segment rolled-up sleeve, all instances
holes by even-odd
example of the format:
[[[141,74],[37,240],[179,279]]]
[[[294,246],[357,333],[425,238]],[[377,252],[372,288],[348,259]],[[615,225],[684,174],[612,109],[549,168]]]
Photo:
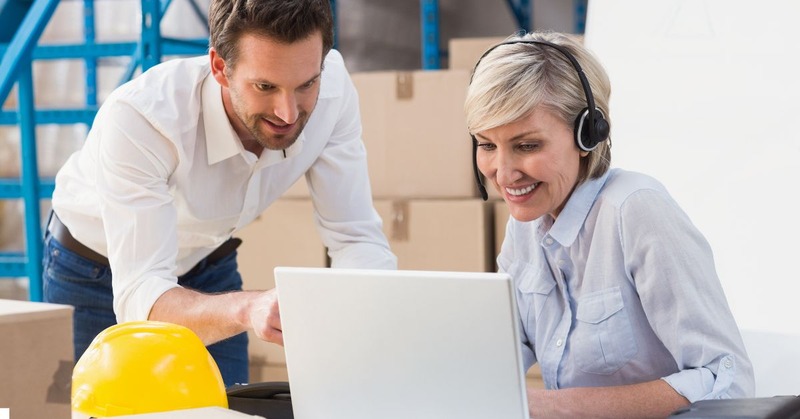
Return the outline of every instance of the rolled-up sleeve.
[[[679,393],[691,401],[710,399],[721,399],[752,396],[752,394],[746,395],[740,394],[733,384],[737,375],[736,366],[736,359],[734,355],[725,355],[707,367],[703,367],[684,370],[663,378],[669,384]]]

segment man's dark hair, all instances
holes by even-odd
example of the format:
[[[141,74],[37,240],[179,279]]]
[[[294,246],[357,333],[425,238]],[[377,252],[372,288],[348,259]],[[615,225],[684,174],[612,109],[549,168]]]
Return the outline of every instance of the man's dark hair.
[[[228,68],[233,68],[239,56],[238,41],[245,33],[271,38],[284,43],[291,43],[305,39],[316,31],[321,32],[323,45],[323,58],[333,46],[333,20],[330,0],[211,0],[209,13],[210,44],[225,61]]]

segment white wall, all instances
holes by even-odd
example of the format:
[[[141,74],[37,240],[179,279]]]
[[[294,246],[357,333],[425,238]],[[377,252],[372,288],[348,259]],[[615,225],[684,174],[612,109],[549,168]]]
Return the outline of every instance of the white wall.
[[[800,190],[796,181],[800,164],[800,130],[796,121],[800,91],[797,65],[800,60],[800,32],[795,21],[800,14],[800,2],[793,0],[662,0],[654,3],[637,0],[591,0],[587,20],[586,45],[596,53],[610,74],[613,90],[611,103],[613,165],[650,174],[662,181],[709,240],[715,252],[717,270],[740,328],[795,334],[800,332],[800,304],[797,299],[800,283],[797,262],[800,258]]]

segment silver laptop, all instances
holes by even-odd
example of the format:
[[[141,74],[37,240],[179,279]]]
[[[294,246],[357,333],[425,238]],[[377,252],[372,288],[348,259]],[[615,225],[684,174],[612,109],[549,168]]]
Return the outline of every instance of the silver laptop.
[[[443,419],[528,418],[513,284],[507,274],[413,271],[399,271],[277,267],[275,271],[294,417],[298,419],[357,419],[428,418]]]

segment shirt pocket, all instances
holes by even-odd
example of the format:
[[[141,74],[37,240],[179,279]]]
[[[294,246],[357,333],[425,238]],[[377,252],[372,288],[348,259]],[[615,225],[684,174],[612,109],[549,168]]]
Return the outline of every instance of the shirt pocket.
[[[572,356],[580,370],[587,373],[606,375],[613,374],[629,361],[638,351],[632,328],[619,286],[586,294],[577,301],[576,316],[577,321],[572,334],[571,350]]]
[[[523,262],[516,262],[509,268],[509,273],[517,282],[517,287],[519,294],[519,299],[518,304],[526,330],[530,331],[535,330],[536,320],[540,315],[556,284],[554,279],[548,270],[540,266],[533,265]]]

